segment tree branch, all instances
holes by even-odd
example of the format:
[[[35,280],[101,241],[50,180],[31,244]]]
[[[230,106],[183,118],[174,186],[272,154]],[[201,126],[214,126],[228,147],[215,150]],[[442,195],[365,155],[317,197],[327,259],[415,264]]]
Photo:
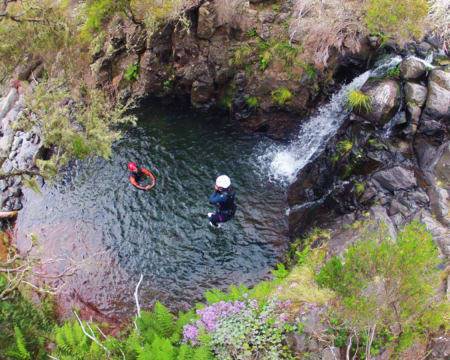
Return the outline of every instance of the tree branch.
[[[86,330],[81,320],[76,312],[74,310],[74,313],[84,334],[90,339],[103,349],[106,353],[109,353],[109,350],[102,344],[100,342],[96,337],[88,323],[86,323],[86,324],[91,332],[93,333],[91,334],[89,334]]]
[[[42,176],[42,175],[39,171],[31,170],[17,170],[7,173],[0,172],[0,179],[10,178],[10,177],[27,175],[32,176]]]

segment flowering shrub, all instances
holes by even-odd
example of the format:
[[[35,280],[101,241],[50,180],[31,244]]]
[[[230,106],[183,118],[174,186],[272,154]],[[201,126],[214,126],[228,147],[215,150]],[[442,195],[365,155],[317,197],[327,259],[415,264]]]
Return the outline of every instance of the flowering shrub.
[[[183,340],[196,346],[201,342],[200,333],[208,335],[209,344],[218,359],[250,359],[255,357],[267,359],[286,359],[291,357],[288,349],[283,342],[284,334],[295,329],[288,322],[288,314],[283,312],[289,307],[289,303],[277,301],[273,299],[259,306],[257,300],[226,302],[222,301],[206,307],[197,311],[198,320],[184,327]]]

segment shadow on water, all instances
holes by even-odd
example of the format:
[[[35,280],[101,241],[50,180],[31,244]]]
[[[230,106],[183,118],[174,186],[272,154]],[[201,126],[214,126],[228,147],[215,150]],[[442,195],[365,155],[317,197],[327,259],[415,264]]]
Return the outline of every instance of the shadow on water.
[[[112,158],[108,161],[96,158],[74,164],[52,185],[45,185],[42,196],[27,191],[27,202],[17,221],[17,240],[19,248],[27,248],[31,233],[37,234],[39,246],[35,249],[43,258],[66,259],[46,271],[54,271],[71,263],[83,263],[73,276],[68,278],[61,296],[65,309],[73,305],[88,304],[103,314],[119,318],[130,315],[134,308],[133,290],[140,273],[144,274],[141,295],[142,304],[148,307],[156,298],[179,308],[195,302],[206,289],[237,283],[251,284],[267,276],[268,270],[280,260],[287,245],[287,223],[285,213],[285,189],[264,179],[256,159],[255,148],[271,144],[270,140],[242,134],[220,117],[205,118],[190,114],[173,114],[165,110],[153,108],[141,116],[140,123],[125,133],[123,138],[114,145]],[[219,230],[211,229],[207,224],[206,212],[213,210],[207,202],[215,177],[223,173],[228,174],[232,179],[238,197],[238,209],[235,219],[227,223]],[[157,185],[151,192],[141,192],[128,183],[126,164],[131,160],[150,169],[157,175]]]

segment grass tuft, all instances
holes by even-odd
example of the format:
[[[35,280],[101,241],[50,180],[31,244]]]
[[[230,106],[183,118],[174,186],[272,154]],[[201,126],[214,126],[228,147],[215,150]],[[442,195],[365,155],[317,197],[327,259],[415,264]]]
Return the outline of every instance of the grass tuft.
[[[271,94],[273,102],[278,105],[280,106],[284,105],[292,100],[293,96],[292,92],[287,88],[285,87],[280,87],[276,89],[271,93]]]
[[[372,107],[372,103],[370,96],[366,94],[359,90],[353,90],[348,93],[347,98],[347,107],[351,110],[362,111],[367,113],[371,111]]]

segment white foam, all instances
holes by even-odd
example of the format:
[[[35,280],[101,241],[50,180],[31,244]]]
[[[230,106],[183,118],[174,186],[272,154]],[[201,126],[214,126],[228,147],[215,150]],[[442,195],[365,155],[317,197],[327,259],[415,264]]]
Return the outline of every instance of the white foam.
[[[394,57],[382,63],[374,70],[365,72],[356,78],[349,84],[342,87],[340,91],[333,95],[330,101],[319,109],[316,114],[307,119],[302,126],[297,137],[291,143],[283,145],[282,144],[272,145],[264,149],[258,157],[257,165],[271,181],[287,184],[291,183],[302,168],[322,151],[331,137],[335,134],[349,112],[346,106],[347,93],[352,90],[360,88],[366,82],[370,76],[380,76],[388,69],[396,65],[401,61],[401,57]]]

